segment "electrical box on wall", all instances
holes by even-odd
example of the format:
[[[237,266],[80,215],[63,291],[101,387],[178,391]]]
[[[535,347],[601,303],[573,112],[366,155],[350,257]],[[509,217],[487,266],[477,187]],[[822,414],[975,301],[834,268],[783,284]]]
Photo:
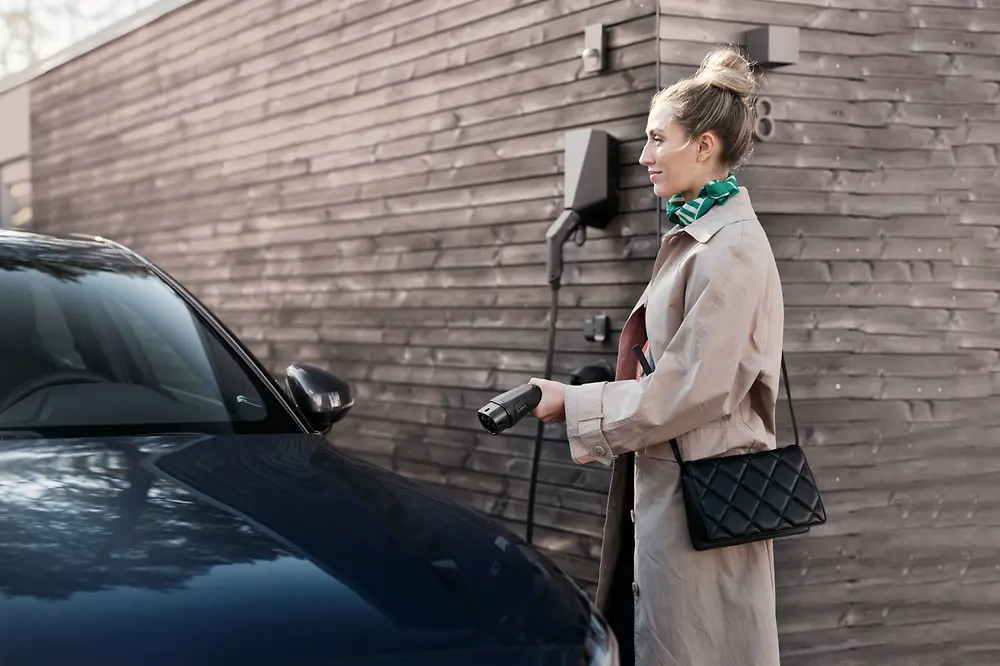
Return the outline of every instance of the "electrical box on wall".
[[[797,27],[789,26],[764,25],[747,32],[744,40],[748,58],[762,67],[772,67],[796,64],[799,62],[799,32]]]

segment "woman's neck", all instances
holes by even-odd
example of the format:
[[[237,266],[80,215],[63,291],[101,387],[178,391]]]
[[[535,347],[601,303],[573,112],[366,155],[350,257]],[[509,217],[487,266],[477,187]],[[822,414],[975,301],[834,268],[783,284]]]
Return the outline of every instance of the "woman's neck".
[[[708,183],[714,180],[723,180],[729,177],[729,170],[726,169],[706,179],[694,189],[689,190],[685,190],[682,194],[685,201],[690,201],[697,198],[703,187]]]

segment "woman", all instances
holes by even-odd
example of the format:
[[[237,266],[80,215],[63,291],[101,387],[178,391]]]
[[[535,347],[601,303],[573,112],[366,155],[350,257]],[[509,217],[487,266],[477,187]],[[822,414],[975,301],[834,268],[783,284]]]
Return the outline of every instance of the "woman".
[[[638,666],[775,666],[779,663],[772,542],[768,541],[699,552],[690,543],[676,463],[668,441],[676,437],[686,460],[775,447],[775,414],[783,336],[783,301],[779,277],[769,242],[755,214],[746,189],[738,186],[733,171],[750,153],[755,119],[751,99],[756,84],[749,65],[738,52],[722,48],[708,55],[695,75],[657,93],[652,100],[640,163],[648,168],[655,194],[668,199],[667,218],[673,225],[662,239],[650,281],[624,327],[619,347],[616,381],[574,386],[533,378],[544,394],[533,414],[548,422],[566,422],[572,457],[578,464],[594,461],[613,466],[596,602],[616,628],[625,664],[633,646]],[[642,344],[655,368],[648,377],[640,372],[632,346]]]

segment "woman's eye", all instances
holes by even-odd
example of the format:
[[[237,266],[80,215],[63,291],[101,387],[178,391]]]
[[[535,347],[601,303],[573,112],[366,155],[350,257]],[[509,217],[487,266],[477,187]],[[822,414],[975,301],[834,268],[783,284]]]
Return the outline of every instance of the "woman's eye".
[[[661,139],[657,137],[654,137],[653,140],[654,144],[658,144],[657,145],[661,142]]]

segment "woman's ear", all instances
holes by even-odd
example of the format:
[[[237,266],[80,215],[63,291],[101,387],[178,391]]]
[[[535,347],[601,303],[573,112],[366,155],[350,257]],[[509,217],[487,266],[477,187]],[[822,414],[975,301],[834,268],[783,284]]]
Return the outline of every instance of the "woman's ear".
[[[701,134],[698,138],[696,144],[696,158],[698,162],[710,162],[714,156],[718,153],[720,146],[718,138],[713,132],[709,131]]]

